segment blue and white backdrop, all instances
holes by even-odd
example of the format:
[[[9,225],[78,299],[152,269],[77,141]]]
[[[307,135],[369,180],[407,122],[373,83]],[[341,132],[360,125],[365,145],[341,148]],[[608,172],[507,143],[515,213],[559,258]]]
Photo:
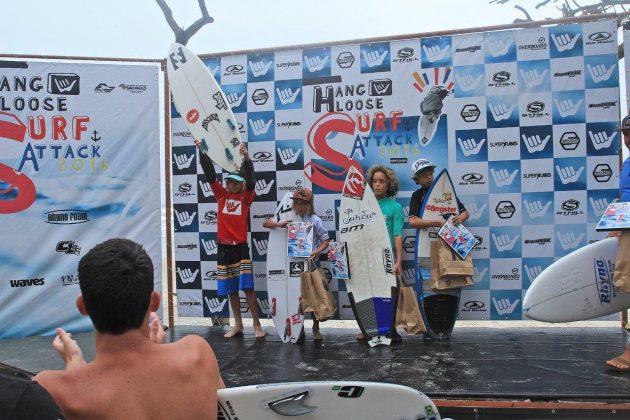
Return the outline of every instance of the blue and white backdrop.
[[[282,195],[304,185],[315,190],[316,210],[335,239],[340,191],[346,173],[352,165],[364,171],[376,162],[392,166],[400,178],[401,190],[397,198],[408,216],[409,198],[416,187],[410,178],[410,164],[421,156],[449,169],[459,195],[471,214],[467,225],[480,241],[473,254],[475,263],[475,285],[462,291],[460,314],[462,319],[522,319],[522,296],[535,277],[555,259],[603,236],[593,229],[606,205],[617,196],[620,137],[617,132],[620,109],[616,22],[609,20],[588,23],[463,35],[286,50],[208,58],[204,61],[221,85],[236,116],[243,140],[247,142],[257,172],[256,199],[250,214],[250,240],[260,312],[267,314],[265,266],[268,233],[261,222],[273,213]],[[176,109],[172,107],[173,194],[178,306],[179,316],[228,317],[230,305],[216,295],[216,202],[204,180],[190,134]],[[403,236],[405,276],[413,275],[414,230],[405,229]],[[332,281],[341,319],[353,318],[343,282]],[[249,309],[242,298],[241,311],[247,316]]]
[[[158,65],[40,61],[7,59],[0,62],[0,338],[54,333],[55,327],[63,327],[71,331],[83,331],[92,327],[89,319],[80,315],[74,303],[79,292],[77,266],[80,257],[96,244],[113,237],[126,237],[143,244],[154,261],[156,290],[161,290],[162,281],[160,175],[160,90]]]

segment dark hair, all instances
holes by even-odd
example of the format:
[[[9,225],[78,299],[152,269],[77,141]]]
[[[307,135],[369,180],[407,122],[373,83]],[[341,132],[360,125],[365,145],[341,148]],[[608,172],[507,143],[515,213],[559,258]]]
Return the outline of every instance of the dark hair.
[[[114,334],[121,334],[141,326],[149,307],[151,293],[154,289],[152,261],[142,246],[128,239],[111,239],[97,245],[81,258],[78,269],[80,290],[82,294],[86,310],[98,332]]]
[[[367,182],[370,187],[372,186],[373,176],[375,173],[380,172],[384,174],[389,181],[389,187],[386,196],[389,197],[395,197],[399,190],[399,181],[397,176],[395,172],[390,168],[386,166],[382,165],[374,165],[368,169],[367,176]]]

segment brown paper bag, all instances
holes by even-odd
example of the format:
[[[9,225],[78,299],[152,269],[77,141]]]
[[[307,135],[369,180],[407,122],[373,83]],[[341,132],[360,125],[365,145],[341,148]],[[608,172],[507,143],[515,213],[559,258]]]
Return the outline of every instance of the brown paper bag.
[[[474,284],[472,277],[474,270],[472,260],[470,253],[465,260],[460,259],[444,241],[441,240],[431,241],[430,255],[431,259],[431,287],[435,290],[442,290],[458,288],[469,286]]]
[[[333,295],[328,287],[328,283],[321,268],[311,271],[306,271],[301,273],[301,304],[303,313],[313,312],[317,321],[325,321],[333,317],[336,311],[336,307]]]
[[[616,259],[614,275],[613,279],[615,287],[626,292],[630,292],[630,231],[624,230],[618,238],[618,249]]]
[[[399,285],[398,300],[396,311],[396,328],[401,328],[405,330],[408,335],[415,335],[421,333],[425,333],[426,329],[420,312],[416,294],[414,288],[411,286],[405,286]]]

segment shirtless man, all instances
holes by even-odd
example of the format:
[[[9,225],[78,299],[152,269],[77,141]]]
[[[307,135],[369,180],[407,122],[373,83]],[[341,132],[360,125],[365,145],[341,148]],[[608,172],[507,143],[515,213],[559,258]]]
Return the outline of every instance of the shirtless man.
[[[96,246],[80,260],[79,269],[81,295],[77,297],[76,304],[81,314],[90,316],[95,328],[95,360],[89,363],[84,362],[80,348],[67,332],[59,328],[52,344],[67,364],[64,371],[43,371],[33,378],[53,396],[67,419],[180,419],[217,418],[217,390],[225,387],[219,372],[217,360],[209,344],[199,336],[189,335],[174,343],[164,344],[165,337],[159,321],[154,313],[160,305],[160,293],[153,291],[153,264],[141,245],[126,239],[111,239]]]

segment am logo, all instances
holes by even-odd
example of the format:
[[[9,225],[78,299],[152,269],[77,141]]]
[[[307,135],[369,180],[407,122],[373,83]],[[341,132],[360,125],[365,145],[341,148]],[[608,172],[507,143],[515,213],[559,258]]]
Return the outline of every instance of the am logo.
[[[357,386],[339,386],[337,385],[332,387],[334,391],[338,391],[337,396],[344,398],[359,398],[363,393],[365,387]]]

